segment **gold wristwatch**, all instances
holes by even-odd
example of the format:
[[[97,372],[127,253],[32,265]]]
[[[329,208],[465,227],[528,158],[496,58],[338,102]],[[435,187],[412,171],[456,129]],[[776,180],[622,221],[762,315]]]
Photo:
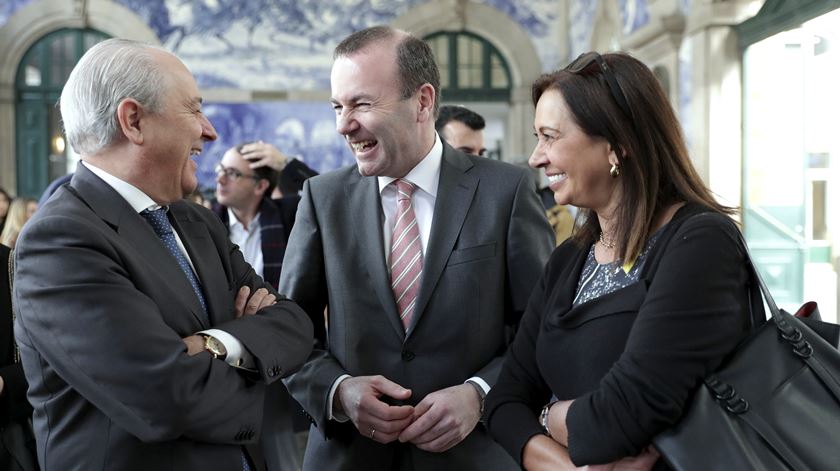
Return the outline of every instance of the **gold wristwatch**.
[[[204,335],[204,349],[211,353],[215,359],[225,360],[227,353],[226,349],[220,340],[214,337],[208,335]]]

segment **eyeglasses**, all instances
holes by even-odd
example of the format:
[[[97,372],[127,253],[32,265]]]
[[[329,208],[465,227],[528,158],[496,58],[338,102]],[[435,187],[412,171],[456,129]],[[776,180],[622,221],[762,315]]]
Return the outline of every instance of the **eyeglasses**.
[[[250,178],[256,180],[260,180],[260,177],[253,175],[245,175],[240,171],[233,168],[225,167],[221,164],[217,164],[214,170],[218,178],[223,175],[233,181],[237,181],[242,178]]]
[[[632,114],[628,102],[611,69],[598,52],[588,52],[581,55],[567,66],[565,70],[573,74],[578,74],[584,71],[594,63],[598,65],[607,83],[613,98],[627,118],[632,120]]]

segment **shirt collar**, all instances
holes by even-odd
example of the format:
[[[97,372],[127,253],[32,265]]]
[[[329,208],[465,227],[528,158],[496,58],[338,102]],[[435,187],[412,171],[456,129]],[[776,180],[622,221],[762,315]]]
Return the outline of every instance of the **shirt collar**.
[[[244,226],[238,219],[232,209],[228,207],[226,208],[228,215],[228,224],[231,229],[238,227],[240,227],[244,230]],[[259,221],[260,213],[258,212],[250,222],[248,230],[249,232],[253,231],[253,228],[259,226]]]
[[[139,213],[146,209],[155,210],[161,207],[153,200],[141,190],[127,182],[88,162],[82,161],[79,162],[104,181],[126,200],[137,213]]]
[[[443,146],[439,136],[435,132],[435,142],[429,153],[403,178],[411,183],[435,198],[439,183],[439,179],[443,150]],[[379,176],[378,180],[380,194],[390,183],[397,179],[392,177]]]

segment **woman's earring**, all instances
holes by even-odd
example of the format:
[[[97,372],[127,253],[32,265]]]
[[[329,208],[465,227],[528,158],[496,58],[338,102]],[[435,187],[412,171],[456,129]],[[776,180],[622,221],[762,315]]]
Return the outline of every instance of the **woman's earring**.
[[[611,165],[610,172],[611,177],[616,178],[621,174],[620,169],[619,164],[615,163]]]

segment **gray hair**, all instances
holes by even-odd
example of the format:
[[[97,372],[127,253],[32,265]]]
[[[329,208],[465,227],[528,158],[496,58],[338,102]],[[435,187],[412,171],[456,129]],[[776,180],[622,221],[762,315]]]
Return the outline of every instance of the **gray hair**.
[[[116,114],[119,103],[126,98],[132,98],[141,104],[150,112],[155,113],[161,111],[166,79],[156,60],[150,52],[158,47],[123,39],[110,39],[97,44],[85,53],[72,71],[60,97],[60,109],[64,128],[68,141],[79,154],[92,155],[119,139],[122,135]]]

